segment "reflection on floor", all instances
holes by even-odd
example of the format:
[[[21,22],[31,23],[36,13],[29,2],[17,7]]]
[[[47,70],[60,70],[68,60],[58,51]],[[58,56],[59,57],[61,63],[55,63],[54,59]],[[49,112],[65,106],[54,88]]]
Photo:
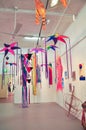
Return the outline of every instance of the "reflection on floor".
[[[0,103],[13,103],[13,98],[14,94],[11,92],[9,93],[7,98],[0,98]]]
[[[81,123],[78,119],[71,117],[73,116],[67,117],[66,111],[60,107],[60,106],[55,103],[39,103],[29,104],[29,107],[27,108],[22,108],[21,104],[7,103],[3,102],[5,103],[0,103],[0,130],[83,130],[82,125],[81,127]]]

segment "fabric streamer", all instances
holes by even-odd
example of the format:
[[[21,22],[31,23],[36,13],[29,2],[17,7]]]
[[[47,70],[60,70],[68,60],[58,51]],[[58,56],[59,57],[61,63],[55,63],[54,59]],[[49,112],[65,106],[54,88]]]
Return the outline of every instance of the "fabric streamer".
[[[45,42],[45,77],[48,78],[48,67],[47,54],[46,43],[46,39]]]
[[[62,91],[63,88],[62,83],[62,77],[63,69],[61,61],[61,57],[59,56],[58,55],[56,63],[57,67],[57,85],[56,89],[57,91],[60,90]]]
[[[36,70],[36,78],[37,76],[36,80],[37,78],[37,83],[41,83],[41,72],[40,67],[37,63]]]
[[[36,82],[39,83],[40,83],[40,88],[41,86],[41,70],[39,65],[37,63],[36,70]]]
[[[24,65],[24,55],[21,55],[21,59],[22,71],[22,86],[23,84],[22,89],[22,106],[23,108],[28,107],[28,103],[27,90],[27,82],[26,84],[27,77],[27,73],[26,69]]]
[[[2,80],[1,89],[3,89],[5,81],[3,80],[5,80],[4,67],[4,60],[6,59],[3,58],[2,71]]]
[[[52,64],[50,62],[48,66],[49,74],[49,85],[52,85],[53,84],[52,71]]]
[[[35,4],[36,12],[36,21],[35,19],[36,24],[39,24],[40,23],[40,19],[42,19],[42,29],[44,29],[45,31],[46,27],[46,10],[43,3],[42,4],[41,0],[35,0]]]
[[[37,83],[36,80],[36,53],[34,53],[32,59],[32,66],[33,68],[32,73],[32,77],[33,89],[33,95],[36,95],[37,94],[36,83]]]

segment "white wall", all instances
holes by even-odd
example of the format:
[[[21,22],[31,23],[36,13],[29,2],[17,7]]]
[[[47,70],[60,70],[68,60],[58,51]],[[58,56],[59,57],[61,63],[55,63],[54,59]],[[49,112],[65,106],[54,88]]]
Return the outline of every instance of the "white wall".
[[[71,78],[69,79],[64,81],[65,86],[64,89],[63,93],[65,93],[69,92],[69,83],[70,83],[75,86],[75,96],[79,98],[82,102],[86,101],[86,80],[84,81],[80,81],[79,78],[79,64],[82,63],[80,64],[84,63],[86,66],[86,36],[85,38],[86,34],[86,19],[85,21],[86,17],[86,4],[83,9],[81,11],[76,19],[76,21],[72,23],[68,30],[65,33],[65,35],[69,36],[71,45],[72,46],[74,46],[72,49],[71,48],[72,54],[72,63],[73,71],[77,72],[76,73],[76,79],[74,82]],[[60,94],[58,91],[57,95],[56,102],[63,107],[64,107],[64,105],[63,98],[65,98],[61,95],[61,91]],[[66,66],[65,55],[62,56],[62,61],[64,69],[65,72],[66,70]],[[61,52],[63,55],[64,50],[65,52],[64,48],[61,48]],[[80,41],[76,46],[75,46],[74,45],[79,41]],[[86,67],[85,69],[85,75],[86,73]],[[81,110],[81,106],[79,106],[80,108]],[[79,40],[83,39],[82,41]]]

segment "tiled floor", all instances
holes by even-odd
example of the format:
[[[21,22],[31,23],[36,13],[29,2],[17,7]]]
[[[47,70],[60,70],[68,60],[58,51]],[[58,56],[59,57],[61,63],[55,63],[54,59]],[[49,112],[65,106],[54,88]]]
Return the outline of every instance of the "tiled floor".
[[[81,122],[77,119],[69,117],[67,117],[67,113],[59,106],[55,103],[49,103],[33,104],[29,104],[29,107],[27,108],[22,108],[22,106],[21,105],[17,105],[12,103],[8,103],[4,102],[5,103],[0,103],[0,130],[83,130],[82,125],[81,127]]]

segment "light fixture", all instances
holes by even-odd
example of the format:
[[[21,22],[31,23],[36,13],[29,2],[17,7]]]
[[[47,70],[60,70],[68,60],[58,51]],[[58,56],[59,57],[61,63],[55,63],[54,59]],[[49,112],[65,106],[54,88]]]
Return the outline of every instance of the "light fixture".
[[[33,36],[35,37],[24,37],[24,40],[32,40],[30,41],[34,40],[33,41],[40,39],[41,38],[37,37]]]
[[[53,7],[58,3],[58,0],[51,0],[50,6]]]
[[[73,15],[73,23],[76,19],[74,13]]]

